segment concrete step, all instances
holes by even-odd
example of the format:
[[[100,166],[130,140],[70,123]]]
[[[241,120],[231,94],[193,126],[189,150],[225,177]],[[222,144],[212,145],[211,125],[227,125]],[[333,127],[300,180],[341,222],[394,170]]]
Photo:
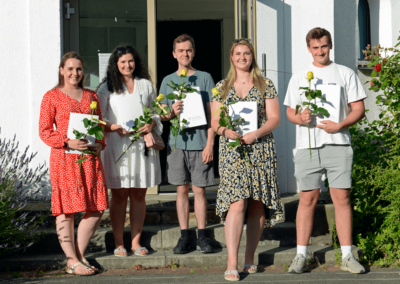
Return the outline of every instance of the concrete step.
[[[172,249],[176,246],[177,242],[180,237],[180,228],[176,225],[170,225],[160,224],[158,225],[144,225],[142,233],[141,244],[151,250],[159,250]],[[265,228],[259,244],[262,247],[267,246],[271,247],[296,246],[296,227],[294,222],[283,222],[276,224],[273,228]],[[87,252],[113,252],[115,247],[112,229],[108,227],[100,227],[96,232],[88,248]],[[26,253],[30,254],[43,253],[62,253],[61,247],[55,229],[50,229],[47,235],[36,244],[28,249]],[[206,234],[212,241],[211,245],[215,248],[226,248],[224,228],[224,224],[207,225]],[[310,245],[323,245],[332,244],[332,237],[330,231],[320,231],[315,227],[310,241]],[[124,240],[125,246],[128,251],[131,249],[131,238],[130,227],[126,227],[124,231]],[[189,228],[191,246],[195,248],[197,239],[197,229],[195,225]],[[245,247],[246,243],[246,231],[243,231],[240,247]]]
[[[146,211],[145,224],[151,225],[160,224],[179,224],[176,211],[176,195],[172,194],[168,194],[164,195],[146,195]],[[315,216],[315,223],[319,226],[324,226],[329,223],[334,217],[334,209],[333,204],[329,202],[329,196],[321,195],[321,200],[329,203],[318,204],[317,205]],[[299,195],[295,194],[282,196],[281,198],[284,210],[284,221],[292,222],[295,220],[299,199]],[[208,203],[207,210],[207,224],[219,224],[221,220],[215,213],[216,201],[216,192],[207,193],[207,199]],[[33,213],[40,211],[48,213],[51,209],[51,205],[50,202],[34,202],[29,206],[29,210]],[[191,212],[189,216],[189,225],[197,225],[194,210],[194,199],[193,195],[189,195],[189,202]],[[111,224],[109,210],[106,210],[102,218],[100,226],[103,227],[111,227]],[[84,212],[75,214],[75,224],[77,225],[84,215]],[[129,214],[129,205],[128,205],[125,223],[126,228],[130,225]],[[55,216],[49,216],[48,221],[49,224],[55,224]]]
[[[151,251],[149,255],[144,257],[134,255],[130,255],[126,258],[116,257],[109,252],[103,253],[89,253],[85,256],[90,262],[93,265],[107,269],[124,268],[131,268],[138,264],[144,266],[159,267],[169,265],[173,263],[190,267],[210,267],[214,266],[219,267],[225,267],[227,260],[227,248],[219,248],[213,253],[207,254],[203,254],[198,251],[192,251],[183,255],[179,255],[173,254],[172,250],[163,250]],[[27,269],[32,268],[38,268],[44,266],[48,268],[59,269],[63,268],[66,264],[66,259],[64,254],[43,254],[25,255],[18,257],[4,257],[0,258],[0,266],[4,269],[14,269],[22,266]],[[296,248],[291,246],[272,247],[268,246],[259,246],[256,251],[254,260],[256,265],[290,265],[292,260],[296,254]],[[308,246],[308,258],[322,264],[335,264],[335,252],[333,246]],[[239,267],[243,267],[245,248],[241,247],[239,250]],[[357,247],[353,246],[353,254],[358,259],[361,252]]]

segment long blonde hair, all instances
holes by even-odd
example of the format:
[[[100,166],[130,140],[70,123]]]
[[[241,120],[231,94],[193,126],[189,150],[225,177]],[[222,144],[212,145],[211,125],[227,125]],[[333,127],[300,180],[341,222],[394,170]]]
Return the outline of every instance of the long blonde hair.
[[[254,49],[253,45],[249,42],[245,40],[241,40],[238,42],[234,42],[230,50],[230,68],[225,82],[221,88],[221,98],[226,99],[228,93],[232,87],[236,79],[236,74],[235,67],[232,61],[231,57],[233,53],[236,46],[239,45],[244,45],[248,46],[252,54],[252,63],[250,67],[250,71],[252,80],[255,86],[262,95],[264,95],[266,91],[266,85],[265,80],[262,75],[257,63]]]

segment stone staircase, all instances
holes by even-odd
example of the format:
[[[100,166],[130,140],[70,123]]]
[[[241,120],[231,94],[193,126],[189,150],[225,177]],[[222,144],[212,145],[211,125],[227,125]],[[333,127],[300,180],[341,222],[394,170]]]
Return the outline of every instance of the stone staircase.
[[[215,214],[215,206],[216,194],[215,190],[207,189],[208,208],[206,234],[212,241],[212,245],[215,249],[215,253],[209,254],[203,254],[194,250],[184,255],[174,255],[172,250],[181,235],[176,212],[175,194],[146,195],[147,211],[141,240],[141,244],[150,250],[150,254],[145,257],[131,255],[126,258],[122,258],[113,256],[114,240],[110,222],[109,212],[105,212],[100,225],[93,238],[88,248],[86,258],[106,268],[130,268],[134,265],[139,264],[143,266],[165,266],[172,262],[187,266],[226,266],[227,254],[224,231],[224,226]],[[282,201],[284,205],[284,220],[271,228],[264,229],[255,257],[255,264],[270,265],[289,265],[296,254],[296,231],[295,218],[298,205],[298,194],[282,196]],[[322,204],[317,205],[314,221],[314,226],[308,249],[310,257],[316,257],[320,263],[334,263],[335,256],[332,244],[332,228],[334,217],[334,206],[329,200],[329,196],[321,196]],[[56,268],[65,264],[65,257],[62,251],[54,228],[50,228],[46,237],[29,249],[19,257],[0,258],[0,266],[12,268],[22,265],[26,267],[46,266]],[[189,196],[190,204],[190,239],[192,247],[195,248],[197,237],[196,229],[197,225],[193,209],[193,195]],[[131,247],[130,240],[129,213],[125,224],[124,239],[126,249],[130,251]],[[239,255],[239,265],[243,265],[243,261],[246,242],[246,231],[244,231],[241,239]],[[50,207],[50,203],[38,203],[31,206],[31,210],[40,211],[47,211]],[[353,253],[357,257],[360,252],[358,248],[354,246]],[[83,214],[76,214],[76,221],[83,217]]]

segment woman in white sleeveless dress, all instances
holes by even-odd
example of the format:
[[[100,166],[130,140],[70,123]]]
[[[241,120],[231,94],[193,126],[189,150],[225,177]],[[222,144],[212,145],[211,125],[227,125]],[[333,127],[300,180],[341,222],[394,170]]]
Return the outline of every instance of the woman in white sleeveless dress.
[[[115,243],[114,256],[126,257],[127,253],[123,241],[123,236],[128,196],[130,200],[130,208],[129,213],[131,230],[132,250],[136,255],[144,256],[148,254],[148,250],[140,245],[140,239],[144,221],[146,209],[145,197],[147,188],[161,183],[161,171],[158,151],[146,148],[143,139],[136,141],[116,164],[117,160],[127,148],[131,141],[126,131],[122,128],[117,105],[118,97],[122,95],[139,96],[142,104],[151,109],[151,101],[155,101],[156,97],[147,69],[136,50],[131,46],[122,46],[116,48],[110,57],[106,76],[97,91],[103,115],[103,120],[107,122],[106,131],[106,147],[102,157],[105,170],[107,185],[111,188],[112,196],[110,203],[110,214]],[[152,125],[145,125],[142,129],[144,134],[151,132],[161,135],[162,131],[162,126],[159,116],[154,115]]]

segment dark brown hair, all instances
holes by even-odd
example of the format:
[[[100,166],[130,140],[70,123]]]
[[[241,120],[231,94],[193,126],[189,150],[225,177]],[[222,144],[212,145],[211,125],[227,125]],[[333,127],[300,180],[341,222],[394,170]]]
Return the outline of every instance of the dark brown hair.
[[[173,51],[175,51],[175,48],[177,43],[181,43],[187,41],[189,41],[191,44],[194,51],[195,49],[195,44],[194,40],[191,36],[186,34],[183,34],[174,39],[173,44]]]
[[[311,29],[308,33],[306,37],[307,46],[310,46],[310,42],[312,39],[316,39],[318,40],[327,35],[329,44],[332,44],[332,38],[330,32],[325,29],[318,27]]]
[[[103,83],[107,83],[107,87],[110,92],[123,93],[124,89],[123,85],[122,76],[118,68],[118,62],[119,58],[128,53],[132,55],[134,59],[135,64],[135,68],[132,74],[133,76],[142,78],[152,81],[145,63],[135,48],[132,46],[126,45],[128,46],[119,46],[115,48],[110,57],[107,69],[107,74],[99,85],[96,90],[97,91]]]
[[[82,58],[78,53],[74,52],[67,52],[62,58],[59,66],[60,68],[64,68],[66,61],[71,58],[78,59],[82,64],[82,68],[84,67],[84,63]],[[58,83],[56,87],[59,88],[64,86],[64,77],[61,73],[59,69],[59,76]],[[78,84],[79,87],[83,88],[84,76],[84,74],[81,80]]]

